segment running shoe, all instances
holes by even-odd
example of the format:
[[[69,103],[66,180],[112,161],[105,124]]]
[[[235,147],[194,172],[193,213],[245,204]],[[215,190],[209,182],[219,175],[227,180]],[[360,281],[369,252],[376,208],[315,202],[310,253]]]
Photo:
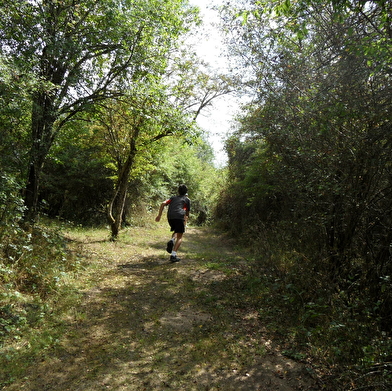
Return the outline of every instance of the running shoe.
[[[175,262],[179,262],[181,259],[176,256],[173,256],[173,254],[170,258],[170,262],[175,263]]]
[[[169,240],[167,243],[167,246],[166,251],[169,253],[171,253],[174,245],[174,241],[173,240]]]

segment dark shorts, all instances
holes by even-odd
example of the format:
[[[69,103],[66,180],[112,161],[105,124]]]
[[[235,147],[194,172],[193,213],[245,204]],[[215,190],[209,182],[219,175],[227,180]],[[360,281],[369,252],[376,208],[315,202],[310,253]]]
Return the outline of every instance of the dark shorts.
[[[173,230],[174,232],[175,233],[184,233],[185,231],[185,227],[184,220],[180,219],[169,219],[168,221],[172,232]]]

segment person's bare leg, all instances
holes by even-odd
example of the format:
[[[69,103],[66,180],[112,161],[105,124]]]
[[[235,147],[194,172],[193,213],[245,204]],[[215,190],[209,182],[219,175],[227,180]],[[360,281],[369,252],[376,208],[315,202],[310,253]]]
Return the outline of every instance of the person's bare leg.
[[[172,253],[176,237],[176,233],[173,233],[172,236],[171,241],[170,239],[168,243],[167,244],[166,251],[170,253]]]
[[[177,252],[179,247],[180,247],[182,240],[183,233],[177,233],[176,236],[176,240],[175,245],[173,251]]]

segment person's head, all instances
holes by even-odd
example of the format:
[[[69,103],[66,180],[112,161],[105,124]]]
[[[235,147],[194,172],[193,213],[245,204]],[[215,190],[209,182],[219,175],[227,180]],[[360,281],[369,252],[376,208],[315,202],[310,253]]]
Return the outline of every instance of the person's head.
[[[179,195],[186,195],[188,191],[187,186],[183,184],[179,186],[178,191]]]

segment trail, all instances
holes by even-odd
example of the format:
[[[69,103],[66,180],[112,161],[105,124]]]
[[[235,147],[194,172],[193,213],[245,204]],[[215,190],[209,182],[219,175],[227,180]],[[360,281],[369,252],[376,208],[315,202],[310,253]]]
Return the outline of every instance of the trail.
[[[182,261],[175,264],[169,263],[165,247],[168,232],[145,228],[128,230],[126,238],[115,243],[107,242],[104,233],[75,239],[70,231],[71,245],[81,249],[89,264],[85,277],[91,282],[81,287],[80,305],[69,312],[66,322],[66,331],[54,350],[32,366],[24,379],[20,379],[4,390],[59,391],[87,391],[110,390],[116,391],[167,390],[186,391],[213,390],[251,390],[272,391],[317,390],[316,383],[306,366],[282,356],[273,342],[269,340],[262,320],[254,308],[249,308],[233,295],[247,269],[247,262],[236,253],[234,243],[218,235],[211,234],[208,229],[191,228],[185,235],[180,253]]]

